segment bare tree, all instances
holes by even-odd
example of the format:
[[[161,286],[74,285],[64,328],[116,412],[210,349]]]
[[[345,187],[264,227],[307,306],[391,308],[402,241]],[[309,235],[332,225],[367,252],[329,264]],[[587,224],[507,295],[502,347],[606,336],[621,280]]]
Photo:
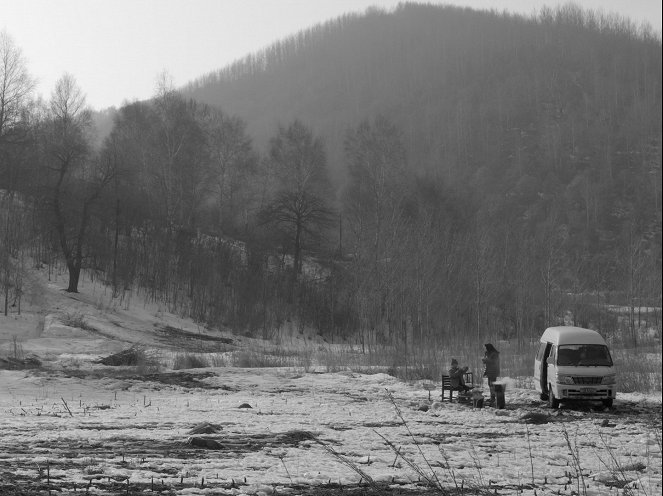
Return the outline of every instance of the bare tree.
[[[51,191],[50,201],[54,218],[55,230],[58,236],[60,247],[65,258],[69,274],[68,292],[77,292],[84,255],[83,251],[92,211],[92,207],[106,185],[111,179],[114,172],[109,162],[103,163],[92,156],[90,148],[90,113],[86,106],[85,97],[72,75],[65,74],[57,83],[50,100],[50,110],[48,119],[44,126],[44,142],[46,167],[52,174],[52,182],[47,185]]]
[[[214,185],[219,223],[222,227],[231,227],[236,226],[241,208],[245,211],[245,223],[252,193],[251,189],[252,183],[251,179],[256,175],[258,164],[258,157],[253,151],[251,139],[246,132],[246,124],[239,117],[227,115],[217,109],[209,109],[202,117],[209,152],[210,168],[210,176]]]
[[[172,89],[167,80],[161,80],[154,102],[154,122],[150,123],[152,130],[148,135],[149,141],[147,145],[151,154],[146,161],[153,183],[151,188],[162,202],[162,210],[170,230],[173,231],[195,222],[201,203],[209,191],[209,172],[207,168],[207,153],[204,132],[199,122],[200,114],[204,107],[192,100],[187,100],[178,92]]]
[[[537,240],[538,263],[544,295],[544,322],[546,326],[554,325],[560,321],[559,309],[560,299],[559,295],[561,274],[563,266],[562,264],[565,253],[564,249],[568,239],[568,233],[565,226],[557,224],[557,220],[553,215],[542,227]]]
[[[20,49],[14,45],[12,38],[4,30],[0,34],[0,145],[7,141],[12,139],[12,135],[23,116],[34,87],[34,82],[28,73],[25,61]]]
[[[371,245],[371,252],[375,263],[387,256],[387,233],[393,230],[393,226],[400,221],[402,205],[406,193],[405,184],[406,157],[401,135],[397,128],[386,118],[379,116],[373,122],[365,121],[347,134],[345,145],[345,154],[350,176],[350,182],[346,196],[346,212],[357,240],[361,245],[363,239]]]
[[[8,314],[10,291],[20,292],[21,261],[20,246],[24,242],[25,222],[21,218],[24,210],[19,202],[15,200],[13,193],[17,187],[17,178],[19,166],[27,140],[27,110],[29,106],[34,83],[27,70],[25,61],[20,50],[6,32],[2,31],[0,35],[0,213],[0,281],[4,295],[4,315]]]
[[[378,116],[372,121],[364,121],[347,133],[345,143],[345,157],[350,177],[344,200],[345,219],[349,228],[355,264],[356,293],[361,311],[366,317],[365,325],[371,328],[375,326],[392,333],[393,305],[392,297],[397,298],[391,286],[400,283],[394,280],[395,268],[399,266],[398,256],[402,245],[402,232],[404,220],[404,202],[407,197],[408,181],[406,173],[406,156],[401,134],[394,124],[382,116]]]
[[[275,172],[278,185],[273,197],[266,207],[261,211],[260,216],[263,222],[274,225],[281,229],[291,244],[293,257],[293,282],[302,269],[302,252],[306,239],[316,238],[323,229],[331,224],[332,220],[328,199],[330,189],[326,168],[326,159],[322,141],[314,137],[311,131],[300,122],[296,120],[287,128],[281,126],[271,142],[270,155]]]

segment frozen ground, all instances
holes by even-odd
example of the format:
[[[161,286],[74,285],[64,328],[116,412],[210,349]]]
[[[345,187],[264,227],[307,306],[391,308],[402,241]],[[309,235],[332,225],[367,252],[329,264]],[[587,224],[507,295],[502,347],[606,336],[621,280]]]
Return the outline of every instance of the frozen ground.
[[[564,407],[554,412],[546,409],[533,390],[515,387],[524,381],[507,381],[506,409],[499,410],[438,401],[439,391],[425,391],[423,383],[406,383],[384,374],[326,373],[288,368],[256,368],[214,367],[202,369],[151,371],[97,364],[96,360],[138,343],[167,363],[173,352],[206,343],[239,347],[243,344],[232,336],[208,332],[152,306],[128,302],[110,306],[108,296],[90,284],[75,296],[61,292],[64,281],[45,282],[42,275],[35,275],[31,285],[33,296],[21,316],[0,317],[0,356],[10,356],[18,349],[26,356],[34,353],[44,364],[38,369],[0,370],[0,495],[20,495],[84,493],[97,494],[321,494],[412,494],[585,495],[661,494],[661,395],[620,394],[612,410]],[[84,315],[88,330],[62,325],[63,315]]]

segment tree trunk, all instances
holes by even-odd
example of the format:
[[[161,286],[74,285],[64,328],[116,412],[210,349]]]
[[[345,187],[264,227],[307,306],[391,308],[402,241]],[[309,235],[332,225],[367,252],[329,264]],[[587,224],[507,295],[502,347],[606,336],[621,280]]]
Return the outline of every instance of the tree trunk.
[[[120,207],[120,201],[118,198],[116,201],[115,218],[115,227],[114,238],[112,279],[112,286],[113,296],[117,296],[119,293],[117,285],[117,263],[118,251],[119,229]]]
[[[80,275],[81,267],[80,263],[76,263],[75,261],[67,261],[67,265],[69,276],[69,282],[68,287],[66,291],[72,293],[78,293],[78,286]]]

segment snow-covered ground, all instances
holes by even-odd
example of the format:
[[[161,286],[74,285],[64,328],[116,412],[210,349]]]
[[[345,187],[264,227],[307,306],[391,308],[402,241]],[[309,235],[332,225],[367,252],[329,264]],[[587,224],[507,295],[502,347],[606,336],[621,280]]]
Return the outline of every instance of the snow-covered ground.
[[[166,494],[371,494],[412,494],[586,495],[661,494],[661,394],[620,394],[612,410],[570,407],[549,411],[533,390],[515,387],[527,381],[506,380],[506,409],[500,410],[439,401],[439,390],[428,392],[421,382],[404,382],[385,374],[330,373],[288,368],[214,367],[184,370],[138,370],[134,367],[110,367],[94,361],[137,344],[166,360],[178,350],[185,350],[187,339],[194,333],[220,345],[234,338],[233,346],[242,346],[236,337],[205,331],[189,321],[180,320],[158,307],[132,302],[114,306],[100,287],[84,286],[76,296],[61,292],[64,281],[45,282],[36,275],[31,288],[42,293],[20,316],[0,317],[0,356],[9,356],[18,349],[43,361],[43,368],[20,370],[0,370],[0,494],[47,494],[49,489],[64,494],[87,491],[93,494],[136,494],[144,491]],[[62,315],[83,315],[86,329],[62,325]],[[175,341],[172,329],[183,331]]]

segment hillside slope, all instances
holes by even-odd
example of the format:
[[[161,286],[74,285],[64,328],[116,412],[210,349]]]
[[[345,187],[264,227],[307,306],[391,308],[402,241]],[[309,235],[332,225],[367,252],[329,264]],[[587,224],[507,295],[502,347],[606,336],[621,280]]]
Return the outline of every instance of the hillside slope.
[[[507,173],[516,167],[538,175],[548,167],[582,168],[623,152],[622,146],[643,151],[660,137],[661,81],[661,41],[636,30],[627,20],[584,12],[572,6],[545,12],[533,19],[447,6],[404,4],[391,13],[374,10],[362,15],[348,15],[299,33],[237,63],[192,83],[186,91],[198,100],[221,107],[244,118],[259,145],[274,134],[277,123],[300,117],[327,140],[332,169],[342,170],[342,140],[348,128],[379,113],[393,119],[405,134],[410,162],[415,169],[441,174],[450,181],[468,179],[478,168],[491,167]]]
[[[44,269],[26,271],[26,280],[20,313],[17,307],[12,307],[9,316],[0,316],[0,356],[35,355],[42,361],[61,360],[65,356],[96,358],[136,346],[146,349],[183,352],[194,348],[200,350],[200,344],[214,342],[227,344],[234,341],[229,333],[210,331],[188,319],[182,318],[167,311],[162,304],[147,302],[142,295],[128,292],[121,298],[113,298],[110,289],[99,281],[82,278],[80,293],[66,293],[66,275]]]

